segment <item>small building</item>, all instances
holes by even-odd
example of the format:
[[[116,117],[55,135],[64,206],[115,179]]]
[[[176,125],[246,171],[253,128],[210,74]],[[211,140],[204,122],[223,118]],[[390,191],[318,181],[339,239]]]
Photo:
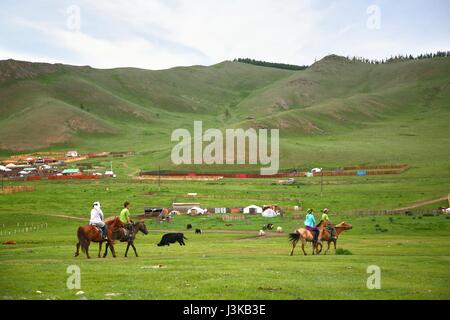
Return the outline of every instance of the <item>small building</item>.
[[[261,214],[263,212],[263,208],[255,205],[251,205],[249,206],[244,208],[243,211],[244,214]]]
[[[69,151],[66,153],[66,157],[78,157],[79,155],[80,154],[76,151]]]
[[[64,169],[62,172],[63,175],[67,175],[71,176],[76,175],[80,175],[82,174],[80,170],[77,168],[72,168],[70,169]]]
[[[156,207],[145,207],[144,210],[144,216],[147,217],[159,217],[162,213],[164,210],[164,208]]]
[[[191,208],[196,207],[200,207],[200,203],[173,203],[172,205],[172,209],[173,211],[177,211],[181,213],[187,213]]]
[[[197,207],[194,207],[190,208],[187,212],[187,214],[194,215],[202,215],[207,213],[207,209],[203,209],[199,207],[195,206]]]
[[[117,175],[113,173],[115,172],[108,170],[110,171],[105,171],[105,172],[104,176],[108,177],[112,177],[115,178],[116,176]]]

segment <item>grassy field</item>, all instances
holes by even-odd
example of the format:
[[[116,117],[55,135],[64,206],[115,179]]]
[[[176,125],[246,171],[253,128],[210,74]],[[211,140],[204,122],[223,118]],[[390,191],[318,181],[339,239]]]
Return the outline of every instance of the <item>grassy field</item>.
[[[431,198],[444,190],[445,183],[436,178],[425,182],[414,178],[421,173],[413,170],[403,176],[368,177],[358,181],[356,177],[327,178],[322,198],[318,179],[306,180],[299,186],[273,186],[270,180],[240,180],[228,179],[218,182],[164,182],[159,191],[156,183],[139,183],[125,179],[88,182],[37,182],[35,191],[0,196],[1,241],[16,240],[17,245],[0,245],[1,299],[268,299],[450,299],[450,285],[450,219],[446,216],[358,216],[351,213],[352,209],[369,208],[394,208],[422,199]],[[116,215],[125,199],[132,201],[132,213],[141,213],[144,205],[169,205],[174,198],[183,202],[185,192],[198,192],[200,202],[205,206],[261,204],[269,202],[278,196],[292,200],[277,201],[282,205],[295,205],[298,199],[306,207],[321,208],[327,206],[334,212],[332,218],[334,222],[347,221],[353,225],[353,229],[343,234],[337,246],[350,251],[352,255],[302,256],[298,247],[294,257],[289,257],[290,247],[286,234],[301,226],[302,221],[290,218],[291,212],[273,219],[251,216],[245,221],[231,222],[232,226],[225,226],[219,215],[194,217],[178,216],[169,224],[146,220],[150,235],[139,235],[137,239],[138,259],[132,254],[124,258],[125,244],[117,244],[118,258],[96,259],[87,260],[84,256],[73,258],[77,227],[87,222],[90,202],[99,199],[103,203],[105,215]],[[156,247],[164,230],[181,230],[188,238],[186,246]],[[79,290],[67,290],[67,266],[76,265],[81,268],[81,295],[75,295]],[[369,290],[366,286],[369,265],[378,265],[381,269],[381,290]],[[283,227],[284,233],[269,232],[265,238],[257,235],[262,225],[269,222]],[[183,231],[188,223],[203,230],[203,235],[196,235],[191,231]],[[226,199],[207,197],[213,194],[230,196]],[[96,244],[90,248],[94,258],[98,248]],[[26,228],[33,228],[37,226],[44,228],[22,232]]]

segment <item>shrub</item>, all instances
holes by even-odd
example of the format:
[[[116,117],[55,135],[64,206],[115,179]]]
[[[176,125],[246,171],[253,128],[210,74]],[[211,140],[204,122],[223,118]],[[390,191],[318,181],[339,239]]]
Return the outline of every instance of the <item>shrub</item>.
[[[432,213],[426,213],[421,216],[425,217],[432,217],[435,215]]]
[[[336,251],[336,255],[352,255],[351,251],[347,249],[339,248]]]

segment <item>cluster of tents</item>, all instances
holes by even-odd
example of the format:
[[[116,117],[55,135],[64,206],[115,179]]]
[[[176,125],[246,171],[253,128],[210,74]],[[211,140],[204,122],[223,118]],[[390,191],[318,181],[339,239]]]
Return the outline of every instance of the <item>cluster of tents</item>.
[[[281,214],[281,210],[275,205],[265,206],[261,207],[256,205],[251,205],[240,209],[240,212],[244,214],[260,214],[262,217],[271,218],[278,216]],[[187,214],[192,215],[201,215],[206,214],[208,213],[208,209],[199,207],[200,206],[194,206],[187,210]],[[177,211],[173,211],[171,212],[175,212]]]

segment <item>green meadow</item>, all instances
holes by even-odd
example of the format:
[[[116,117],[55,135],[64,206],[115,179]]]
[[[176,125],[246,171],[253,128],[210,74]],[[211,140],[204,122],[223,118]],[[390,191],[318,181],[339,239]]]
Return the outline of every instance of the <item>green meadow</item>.
[[[0,245],[1,299],[450,299],[450,279],[448,272],[450,265],[450,216],[422,214],[385,216],[365,216],[352,213],[357,208],[397,208],[445,192],[445,183],[440,179],[417,179],[415,171],[411,170],[403,175],[362,177],[324,178],[324,195],[320,194],[320,178],[298,179],[299,183],[293,186],[272,185],[272,179],[256,180],[227,179],[211,182],[176,182],[162,181],[160,186],[155,182],[138,182],[126,179],[104,179],[97,181],[84,181],[56,182],[48,181],[21,183],[35,186],[37,191],[4,195],[0,197],[1,241],[14,240],[16,245]],[[351,255],[336,255],[331,248],[328,255],[312,256],[310,244],[307,248],[308,256],[302,256],[298,246],[293,257],[289,256],[291,248],[287,235],[302,225],[302,220],[291,219],[292,211],[287,211],[280,217],[270,219],[249,215],[245,221],[223,222],[219,213],[203,216],[175,216],[171,223],[161,223],[152,219],[145,220],[149,235],[139,234],[136,241],[139,258],[130,252],[128,258],[124,258],[125,244],[116,244],[117,257],[97,258],[98,244],[91,244],[89,261],[84,255],[74,258],[77,227],[88,223],[90,204],[95,200],[101,200],[106,217],[117,215],[124,200],[132,201],[131,213],[142,214],[144,206],[169,206],[172,200],[191,201],[186,196],[186,192],[197,192],[199,202],[206,207],[275,203],[286,206],[300,204],[316,209],[316,219],[322,207],[331,207],[333,223],[344,221],[352,224],[354,229],[344,232],[338,242],[338,247],[349,251]],[[183,231],[187,238],[185,246],[156,247],[164,231]],[[369,276],[367,269],[371,264],[381,268],[381,289],[368,289],[366,283]],[[81,289],[68,289],[66,283],[69,276],[67,268],[73,265],[79,266],[81,271]],[[260,237],[257,232],[267,223],[283,227],[283,233],[268,231],[266,236]],[[203,230],[202,236],[186,230],[187,223]],[[426,206],[433,209],[441,203]]]

